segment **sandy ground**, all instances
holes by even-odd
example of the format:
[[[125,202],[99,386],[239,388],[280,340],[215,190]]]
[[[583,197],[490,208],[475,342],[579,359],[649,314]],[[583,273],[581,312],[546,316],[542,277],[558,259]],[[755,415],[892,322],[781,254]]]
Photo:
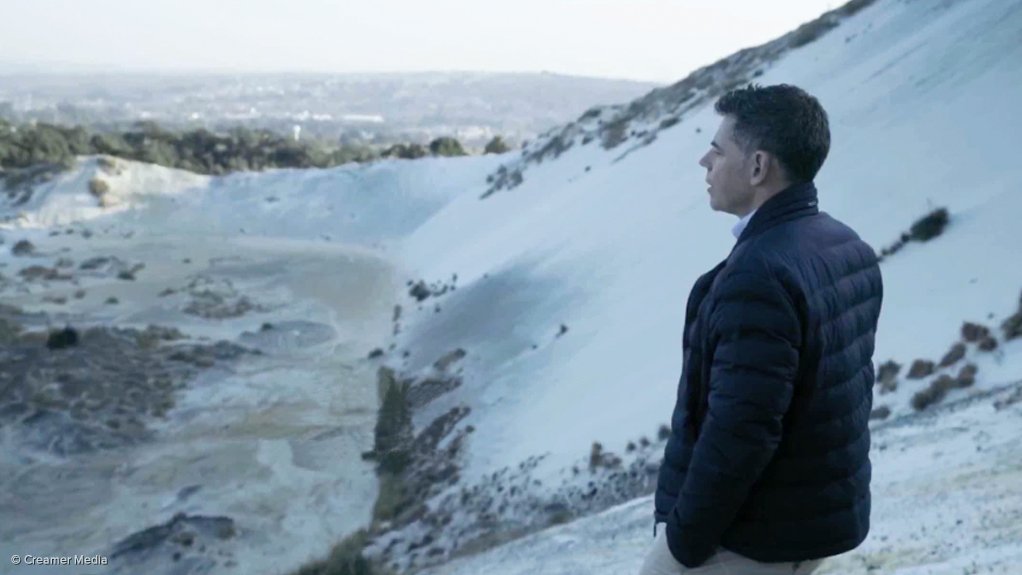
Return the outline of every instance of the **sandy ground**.
[[[872,529],[868,539],[856,550],[823,562],[818,575],[867,575],[873,573],[903,575],[1022,574],[1022,553],[1017,545],[1022,533],[1022,445],[1013,433],[1022,423],[1022,381],[926,412],[892,420],[875,430],[871,458],[874,464]],[[485,552],[424,571],[419,575],[455,575],[485,573],[496,575],[603,575],[637,573],[652,540],[652,497],[640,497],[596,515],[544,531]],[[1000,409],[996,405],[1014,396],[1016,402]]]
[[[77,325],[94,323],[143,327],[150,323],[176,327],[194,338],[225,339],[265,351],[228,367],[217,366],[203,372],[178,399],[167,420],[157,423],[157,440],[143,446],[61,459],[26,453],[8,444],[0,457],[1,573],[39,573],[39,567],[12,568],[7,559],[10,554],[37,555],[103,554],[114,543],[135,532],[167,521],[177,512],[233,518],[239,534],[218,559],[217,573],[226,565],[241,573],[278,573],[325,554],[332,544],[368,522],[376,492],[375,475],[359,454],[370,448],[377,404],[375,374],[362,360],[368,350],[382,343],[390,327],[394,274],[388,263],[358,249],[319,242],[292,242],[258,238],[102,237],[61,236],[37,242],[40,252],[81,261],[99,254],[147,264],[134,281],[79,277],[79,287],[62,282],[30,286],[30,293],[5,293],[5,303],[69,316]],[[237,318],[211,319],[181,313],[184,295],[159,296],[165,288],[181,288],[199,276],[216,290],[229,284],[232,297],[248,296],[259,308]],[[68,295],[64,306],[43,302],[46,295]],[[87,292],[78,300],[70,294],[80,288]],[[118,305],[105,305],[107,297],[118,297]],[[153,564],[173,571],[173,562]],[[266,322],[275,327],[260,332]]]

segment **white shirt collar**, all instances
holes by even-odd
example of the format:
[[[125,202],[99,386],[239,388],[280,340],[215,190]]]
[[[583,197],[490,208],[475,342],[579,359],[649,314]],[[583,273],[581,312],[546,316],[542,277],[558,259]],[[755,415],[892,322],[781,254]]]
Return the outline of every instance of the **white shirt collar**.
[[[745,216],[740,219],[732,228],[732,233],[737,240],[740,236],[757,210],[755,208]]]

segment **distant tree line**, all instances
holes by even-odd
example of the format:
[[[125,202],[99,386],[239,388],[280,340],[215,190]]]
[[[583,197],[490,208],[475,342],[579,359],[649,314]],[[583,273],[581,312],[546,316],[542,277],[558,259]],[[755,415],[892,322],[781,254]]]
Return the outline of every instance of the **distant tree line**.
[[[215,133],[205,129],[182,131],[165,130],[154,122],[138,122],[131,129],[121,132],[95,132],[79,126],[70,127],[43,123],[14,125],[0,118],[0,172],[46,165],[69,168],[77,155],[108,155],[206,174],[221,174],[237,171],[255,171],[274,168],[326,168],[350,162],[364,162],[391,157],[412,159],[429,156],[463,156],[467,153],[457,139],[450,137],[435,138],[428,146],[420,144],[398,144],[382,150],[365,145],[339,144],[317,141],[297,141],[263,129],[234,128],[224,133]],[[501,153],[508,150],[498,136],[487,145],[485,153]]]

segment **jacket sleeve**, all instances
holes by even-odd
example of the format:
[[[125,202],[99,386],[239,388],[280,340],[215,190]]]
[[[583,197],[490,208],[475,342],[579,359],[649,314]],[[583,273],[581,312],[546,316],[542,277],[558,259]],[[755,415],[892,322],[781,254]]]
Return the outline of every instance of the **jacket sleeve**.
[[[798,313],[788,294],[776,279],[761,273],[738,272],[727,276],[717,288],[716,305],[710,312],[709,335],[712,352],[707,410],[694,449],[688,472],[667,524],[667,540],[673,556],[686,567],[693,568],[705,562],[716,550],[722,536],[746,500],[750,489],[772,458],[781,439],[783,417],[789,407],[798,368],[802,334]]]

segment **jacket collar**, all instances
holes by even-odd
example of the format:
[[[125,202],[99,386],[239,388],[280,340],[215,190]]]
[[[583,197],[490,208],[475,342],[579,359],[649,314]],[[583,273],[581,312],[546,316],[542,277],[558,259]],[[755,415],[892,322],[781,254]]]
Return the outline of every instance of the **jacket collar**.
[[[750,238],[778,224],[794,219],[819,214],[817,191],[813,182],[794,184],[776,194],[761,205],[757,210],[735,244],[740,244]]]

